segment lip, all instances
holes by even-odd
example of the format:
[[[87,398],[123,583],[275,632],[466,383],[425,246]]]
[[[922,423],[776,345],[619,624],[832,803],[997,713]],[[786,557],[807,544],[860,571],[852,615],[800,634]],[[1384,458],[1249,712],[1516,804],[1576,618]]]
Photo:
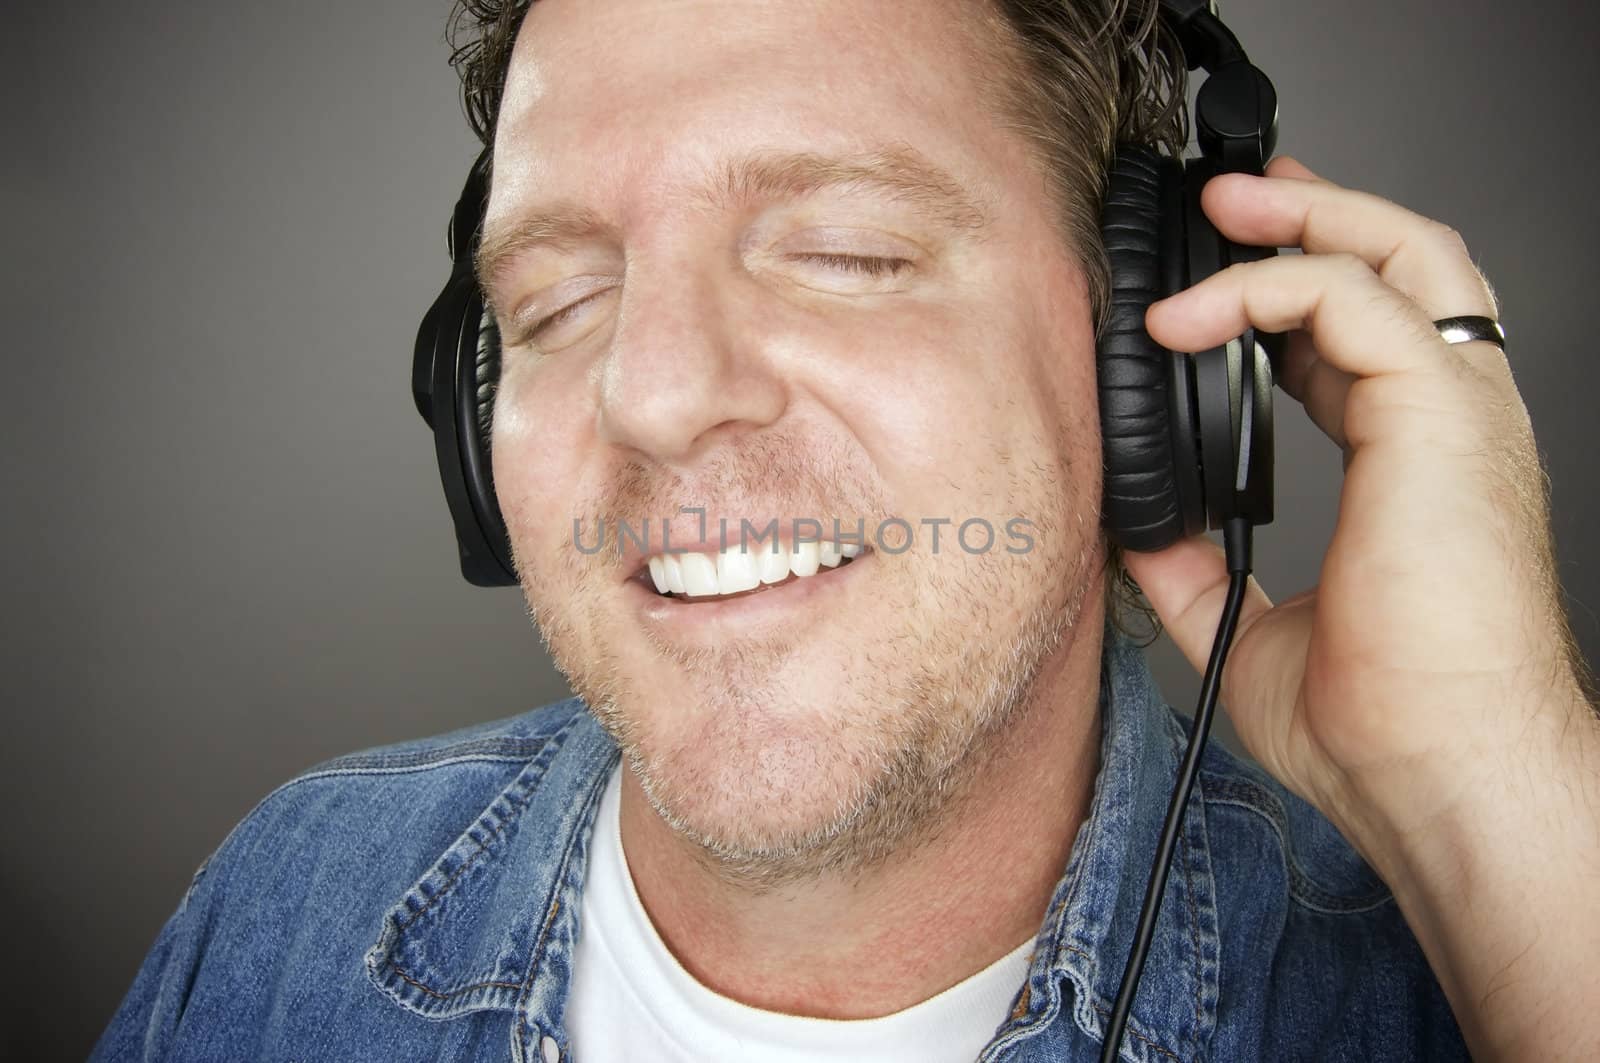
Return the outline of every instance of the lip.
[[[644,581],[632,578],[624,588],[629,610],[666,641],[689,644],[718,645],[755,634],[770,634],[772,628],[788,625],[798,628],[814,626],[816,611],[840,608],[863,576],[876,564],[876,553],[868,550],[847,564],[756,592],[722,600],[706,601],[660,595]]]

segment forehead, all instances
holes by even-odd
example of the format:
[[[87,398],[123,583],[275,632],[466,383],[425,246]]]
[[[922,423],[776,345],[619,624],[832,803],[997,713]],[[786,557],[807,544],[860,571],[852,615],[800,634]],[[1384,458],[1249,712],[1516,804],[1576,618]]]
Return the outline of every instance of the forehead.
[[[713,170],[727,154],[766,149],[865,152],[903,143],[948,162],[994,150],[993,84],[998,81],[989,8],[975,0],[535,0],[519,35],[508,74],[495,141],[496,204],[524,198],[524,184],[570,196],[593,188],[560,186],[565,181],[671,180],[671,161]]]
[[[808,75],[825,88],[831,72],[865,73],[856,64],[867,62],[886,69],[932,65],[931,72],[948,77],[958,63],[991,37],[995,14],[984,0],[533,0],[518,37],[512,61],[513,73],[533,76],[529,84],[508,86],[508,95],[554,90],[557,82],[536,77],[539,70],[563,74],[562,82],[591,78],[613,91],[625,91],[633,77],[677,70],[693,78],[696,68],[712,66],[747,77],[759,71]]]

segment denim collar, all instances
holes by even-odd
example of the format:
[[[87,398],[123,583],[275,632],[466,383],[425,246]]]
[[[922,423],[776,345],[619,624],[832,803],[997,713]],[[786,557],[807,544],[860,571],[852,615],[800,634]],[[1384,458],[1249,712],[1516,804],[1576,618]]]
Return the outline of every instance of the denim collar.
[[[484,1010],[514,1012],[513,1059],[535,1061],[547,1036],[566,1057],[568,1041],[562,1019],[579,928],[580,905],[596,808],[619,754],[615,745],[578,701],[572,700],[559,723],[514,780],[387,913],[380,938],[366,956],[368,978],[399,1005],[427,1018],[444,1019]],[[1100,1041],[1130,946],[1160,825],[1186,737],[1167,708],[1138,648],[1108,623],[1104,635],[1099,703],[1102,723],[1101,764],[1090,808],[1039,931],[1027,981],[1010,1016],[980,1058],[986,1060],[1067,1014],[1083,1033]],[[1200,787],[1196,785],[1124,1046],[1124,1058],[1146,1063],[1201,1057],[1216,1022],[1219,946],[1214,886]]]
[[[483,1010],[513,1012],[512,1055],[516,1063],[547,1059],[542,1042],[551,1037],[565,1058],[568,1043],[561,1021],[571,977],[571,963],[579,928],[579,909],[594,819],[603,789],[619,757],[619,750],[577,698],[553,708],[561,721],[515,779],[386,915],[379,940],[365,956],[368,979],[403,1008],[431,1019],[448,1019]]]
[[[1065,874],[1055,889],[1038,937],[1029,976],[1010,1017],[980,1058],[986,1062],[1068,1010],[1075,1025],[1098,1044],[1102,1039],[1131,945],[1160,831],[1189,732],[1167,706],[1138,646],[1108,622],[1104,634],[1099,702],[1102,725],[1100,767],[1089,812],[1075,839]],[[1204,1058],[1216,1024],[1220,948],[1215,887],[1200,778],[1191,795],[1143,975],[1124,1036],[1121,1057],[1144,1063]]]

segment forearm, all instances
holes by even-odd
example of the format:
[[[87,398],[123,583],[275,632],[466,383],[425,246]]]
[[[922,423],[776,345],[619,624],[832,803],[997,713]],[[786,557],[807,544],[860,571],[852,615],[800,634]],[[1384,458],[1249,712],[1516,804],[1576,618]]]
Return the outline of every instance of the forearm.
[[[1428,778],[1431,767],[1417,766],[1409,787],[1412,793],[1450,793],[1452,798],[1422,819],[1404,805],[1402,787],[1393,787],[1390,815],[1369,808],[1364,826],[1367,856],[1388,883],[1448,997],[1476,1059],[1600,1059],[1600,727],[1593,707],[1575,691],[1519,716],[1502,705],[1495,709],[1516,724],[1500,747],[1469,768],[1456,768],[1453,778]]]

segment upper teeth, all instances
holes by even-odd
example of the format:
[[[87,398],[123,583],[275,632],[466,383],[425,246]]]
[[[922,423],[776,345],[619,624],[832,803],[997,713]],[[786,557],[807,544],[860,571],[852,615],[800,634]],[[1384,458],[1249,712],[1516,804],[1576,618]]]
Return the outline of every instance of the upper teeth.
[[[801,578],[815,575],[821,567],[833,568],[844,559],[856,557],[862,550],[861,544],[824,541],[801,541],[787,548],[780,544],[732,545],[714,553],[668,553],[651,556],[647,563],[651,579],[658,592],[698,596],[726,595],[751,590],[761,584],[775,584],[787,579],[791,573]]]

